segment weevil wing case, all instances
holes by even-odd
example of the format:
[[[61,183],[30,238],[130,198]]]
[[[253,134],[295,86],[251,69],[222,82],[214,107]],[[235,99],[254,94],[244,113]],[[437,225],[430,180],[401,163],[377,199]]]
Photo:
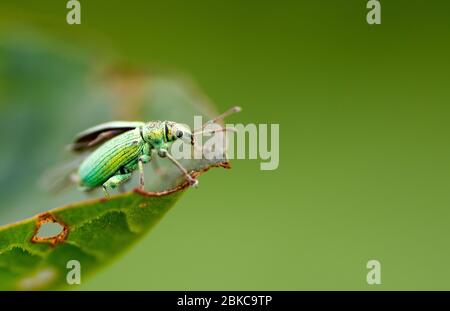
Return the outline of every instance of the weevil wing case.
[[[113,175],[122,167],[133,161],[137,161],[138,157],[142,152],[143,145],[140,132],[137,128],[133,130],[130,130],[106,142],[98,148],[83,161],[78,171],[80,186],[91,188],[93,188],[101,185]]]
[[[113,122],[108,122],[97,125],[83,131],[76,135],[73,143],[69,146],[69,150],[77,152],[84,151],[99,145],[104,142],[116,136],[140,126],[144,125],[145,123],[138,121],[111,121]]]
[[[73,144],[68,146],[69,151],[75,151],[73,158],[57,165],[44,172],[38,181],[39,187],[47,191],[54,193],[58,193],[72,184],[79,184],[80,178],[77,171],[82,163],[94,152],[96,147],[98,147],[103,143],[114,138],[119,135],[136,128],[144,123],[140,122],[118,121],[111,122],[103,123],[88,129],[78,134],[75,139]],[[106,137],[106,134],[115,131],[114,135]]]

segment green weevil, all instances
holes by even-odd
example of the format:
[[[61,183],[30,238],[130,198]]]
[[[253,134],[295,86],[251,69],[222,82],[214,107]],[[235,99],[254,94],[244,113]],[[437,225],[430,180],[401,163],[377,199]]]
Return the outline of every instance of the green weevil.
[[[198,186],[198,181],[190,175],[187,171],[168,151],[171,144],[178,139],[187,139],[194,146],[194,136],[203,132],[206,125],[220,120],[233,113],[240,111],[240,107],[234,107],[204,124],[201,129],[191,131],[181,124],[171,121],[130,122],[126,121],[115,121],[101,124],[88,129],[76,135],[74,142],[70,147],[73,151],[83,151],[99,145],[81,164],[75,177],[81,190],[89,191],[98,187],[102,187],[106,197],[109,197],[108,188],[114,189],[130,179],[134,170],[139,169],[139,188],[144,189],[144,173],[143,164],[150,162],[152,158],[152,150],[156,151],[159,157],[166,158],[173,162],[181,171],[191,186]]]

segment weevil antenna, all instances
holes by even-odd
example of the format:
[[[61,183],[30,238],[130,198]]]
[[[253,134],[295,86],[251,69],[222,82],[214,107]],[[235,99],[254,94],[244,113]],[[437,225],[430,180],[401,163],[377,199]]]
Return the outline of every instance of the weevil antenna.
[[[236,129],[234,128],[219,128],[221,129],[211,130],[206,130],[195,132],[191,135],[208,134],[214,134],[220,132],[225,132],[227,131],[232,132],[236,132]]]
[[[235,106],[214,118],[204,123],[201,128],[197,129],[192,132],[192,134],[196,134],[203,131],[203,130],[207,125],[215,123],[220,120],[222,120],[230,115],[241,111],[242,110],[241,107],[237,106]]]

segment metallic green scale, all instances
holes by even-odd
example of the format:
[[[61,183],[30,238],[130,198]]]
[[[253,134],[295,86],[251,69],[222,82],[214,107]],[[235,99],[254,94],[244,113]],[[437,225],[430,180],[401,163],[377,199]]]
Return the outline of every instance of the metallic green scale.
[[[138,157],[142,154],[145,143],[140,134],[139,129],[135,129],[126,132],[106,142],[92,153],[81,165],[78,172],[80,180],[80,186],[88,188],[94,188],[102,185],[111,177],[116,174],[119,170],[123,169],[127,173],[136,168]]]

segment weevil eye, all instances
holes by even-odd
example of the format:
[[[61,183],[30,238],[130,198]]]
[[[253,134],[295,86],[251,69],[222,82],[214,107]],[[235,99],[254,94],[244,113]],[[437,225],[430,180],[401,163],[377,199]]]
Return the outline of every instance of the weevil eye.
[[[179,130],[176,131],[176,135],[179,139],[180,138],[183,136],[183,132]]]

